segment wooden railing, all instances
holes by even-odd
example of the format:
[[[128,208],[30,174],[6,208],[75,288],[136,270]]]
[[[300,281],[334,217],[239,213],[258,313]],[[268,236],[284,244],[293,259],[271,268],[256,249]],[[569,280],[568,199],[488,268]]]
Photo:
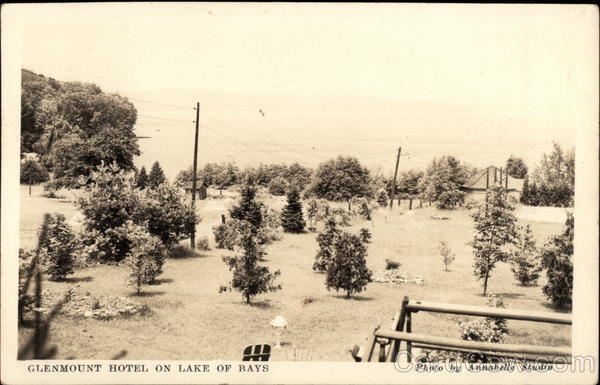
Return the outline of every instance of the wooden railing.
[[[570,314],[516,310],[480,306],[460,305],[420,301],[411,301],[405,296],[400,309],[396,314],[390,329],[381,329],[377,327],[367,341],[366,350],[360,360],[364,362],[372,361],[377,345],[379,346],[378,362],[394,362],[397,358],[402,342],[406,343],[406,357],[409,363],[412,359],[412,347],[468,353],[477,353],[490,356],[516,358],[524,360],[538,360],[544,358],[549,360],[561,357],[563,362],[570,362],[571,352],[570,347],[555,347],[519,344],[506,344],[471,341],[442,337],[417,334],[412,333],[412,314],[420,311],[451,314],[488,317],[568,325],[572,325],[572,318]]]

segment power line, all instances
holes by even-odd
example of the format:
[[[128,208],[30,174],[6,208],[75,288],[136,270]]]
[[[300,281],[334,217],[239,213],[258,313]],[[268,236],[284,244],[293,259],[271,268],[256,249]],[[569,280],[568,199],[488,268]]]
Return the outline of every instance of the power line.
[[[262,138],[244,131],[236,127],[231,124],[226,122],[207,113],[205,115],[214,120],[239,132],[248,136],[253,137],[260,140],[265,143],[273,146],[278,147],[286,151],[294,152],[303,155],[317,158],[321,159],[325,159],[324,157],[313,154],[308,153],[285,147],[275,143],[267,141]]]
[[[251,149],[255,151],[261,152],[268,155],[277,157],[279,155],[276,155],[271,152],[260,149],[247,144],[243,142],[233,138],[218,131],[206,126],[202,124],[199,126],[207,130],[216,134],[224,137],[232,141]]]
[[[140,102],[156,105],[170,107],[174,108],[178,108],[188,110],[191,108],[182,106],[167,104],[154,102],[140,99],[129,97],[128,98],[128,99],[133,100]]]
[[[153,116],[141,114],[138,114],[138,116],[140,116],[153,119],[163,120],[170,121],[174,121],[190,123],[194,123],[194,121],[188,120],[178,119],[166,118]]]

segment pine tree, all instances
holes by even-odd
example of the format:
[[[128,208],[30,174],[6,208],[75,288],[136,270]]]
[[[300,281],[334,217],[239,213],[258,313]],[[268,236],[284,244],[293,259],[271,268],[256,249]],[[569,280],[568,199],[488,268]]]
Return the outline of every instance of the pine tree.
[[[50,279],[55,281],[64,280],[66,276],[73,273],[74,255],[77,248],[77,244],[75,240],[75,236],[71,228],[66,222],[64,215],[61,214],[49,215],[46,236],[40,240],[39,250],[40,260],[45,268],[45,272],[50,275]]]
[[[486,191],[485,203],[479,204],[477,210],[471,214],[474,221],[474,238],[470,245],[472,246],[474,255],[474,264],[473,262],[474,274],[478,280],[483,280],[483,296],[487,293],[488,280],[493,269],[498,261],[506,261],[508,254],[501,248],[506,244],[514,242],[517,236],[517,220],[513,213],[515,209],[513,205],[508,199],[506,190],[500,186],[494,186]]]
[[[230,209],[229,213],[232,218],[247,221],[251,226],[251,231],[253,235],[256,235],[262,224],[262,217],[261,204],[255,200],[256,193],[256,189],[254,185],[250,183],[246,183],[241,188],[240,195],[241,193],[241,198],[238,204]]]
[[[136,187],[140,189],[144,189],[148,186],[149,182],[149,178],[144,165],[137,174],[135,179],[135,183]]]
[[[282,226],[285,232],[294,233],[303,233],[306,224],[302,212],[302,205],[300,201],[300,196],[298,190],[294,189],[289,189],[287,196],[287,205],[283,209],[281,213],[281,220]]]
[[[154,188],[166,182],[166,178],[162,169],[158,161],[156,161],[153,165],[150,172],[148,176],[148,187]]]
[[[372,279],[372,272],[367,268],[366,261],[367,251],[365,234],[357,235],[346,232],[342,232],[334,241],[334,254],[332,260],[327,266],[325,283],[328,290],[332,289],[345,291],[348,298],[354,293],[361,292]]]
[[[518,250],[514,251],[510,259],[511,269],[515,277],[522,285],[526,285],[537,280],[542,269],[538,259],[538,251],[536,244],[530,225],[527,225],[522,234],[520,234],[517,244],[516,245]]]
[[[235,257],[223,257],[223,261],[228,265],[229,270],[233,272],[233,276],[229,286],[241,293],[249,305],[251,298],[258,294],[280,290],[281,286],[274,283],[275,279],[281,274],[279,270],[272,273],[269,271],[268,267],[257,264],[263,257],[266,254],[249,229],[245,232],[241,242],[243,250],[243,255]],[[226,287],[222,286],[220,291],[225,291]]]

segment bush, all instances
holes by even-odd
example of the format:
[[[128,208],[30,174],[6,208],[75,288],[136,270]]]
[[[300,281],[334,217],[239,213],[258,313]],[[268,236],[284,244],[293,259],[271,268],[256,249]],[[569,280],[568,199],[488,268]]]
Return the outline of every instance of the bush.
[[[363,219],[370,220],[372,219],[372,209],[373,209],[369,200],[365,198],[361,198],[357,203],[358,203],[357,212]]]
[[[61,214],[49,215],[47,231],[46,236],[41,239],[38,249],[41,264],[45,273],[49,274],[51,280],[57,281],[64,280],[66,276],[73,273],[74,255],[77,249],[77,244],[74,233],[71,228],[66,222],[64,215]]]
[[[364,236],[356,235],[346,232],[341,232],[335,239],[333,243],[334,253],[333,257],[326,267],[326,279],[325,283],[328,290],[332,289],[345,291],[348,298],[354,293],[361,292],[373,278],[372,272],[367,267],[366,262],[367,250],[366,243]]]
[[[290,190],[287,195],[287,205],[283,209],[281,213],[281,221],[283,228],[285,232],[294,233],[302,233],[306,224],[303,218],[302,211],[302,206],[300,202],[299,192],[296,190]]]
[[[389,202],[389,197],[385,189],[381,189],[377,191],[376,196],[376,200],[379,205],[379,206],[384,207],[384,208],[388,206]]]
[[[542,269],[538,259],[538,250],[536,246],[530,226],[531,225],[527,225],[524,231],[520,235],[516,244],[517,250],[514,251],[510,257],[511,271],[513,272],[514,276],[523,286],[537,281],[538,278]]]
[[[261,208],[262,214],[261,214],[263,219],[260,227],[257,233],[257,241],[261,244],[268,244],[281,239],[281,224],[280,213],[274,210],[263,205]]]
[[[282,196],[286,194],[286,191],[288,187],[288,183],[287,182],[283,177],[279,176],[272,179],[269,184],[268,187],[270,194],[277,196]]]
[[[389,259],[386,259],[386,263],[385,268],[387,270],[391,270],[399,268],[401,264],[400,263],[400,262]]]
[[[338,223],[342,226],[350,226],[350,220],[353,214],[349,211],[345,210],[342,208],[334,208],[330,210],[331,214],[337,223]]]
[[[211,250],[209,245],[209,241],[207,236],[204,236],[199,238],[196,245],[199,250],[202,250],[207,251]]]
[[[541,262],[542,268],[546,269],[547,278],[547,282],[542,289],[546,297],[555,305],[562,308],[572,306],[573,275],[573,262],[572,258],[573,254],[574,220],[573,215],[569,213],[565,225],[565,230],[563,234],[549,238],[541,252]]]
[[[463,205],[466,194],[462,191],[456,189],[454,190],[446,191],[440,194],[437,202],[436,203],[436,207],[440,209],[454,209]]]
[[[168,253],[167,249],[158,237],[151,235],[144,227],[127,222],[122,228],[130,243],[130,249],[123,263],[131,270],[126,284],[135,286],[139,296],[141,286],[145,284],[151,284],[155,283],[156,277],[162,273],[162,267],[167,257]]]
[[[118,262],[124,259],[130,249],[130,243],[122,228],[128,220],[136,224],[145,227],[149,233],[158,237],[168,247],[172,247],[180,240],[188,237],[198,220],[189,203],[175,188],[164,184],[141,191],[133,184],[132,178],[113,166],[108,167],[102,166],[96,171],[92,173],[94,183],[86,188],[85,192],[79,199],[77,203],[85,218],[84,227],[81,235],[85,248],[85,252],[92,258],[104,263],[111,262]]]
[[[449,267],[451,264],[455,259],[455,255],[448,246],[446,242],[445,241],[441,241],[439,248],[441,257],[442,255],[443,262],[445,266],[445,270],[448,271]]]
[[[459,332],[463,340],[494,343],[503,343],[508,332],[505,319],[487,317],[483,319],[478,319],[466,322],[459,320],[458,323]],[[437,350],[422,349],[421,353],[416,359],[417,362],[426,362],[430,363],[443,362],[451,362],[455,361],[473,363],[488,363],[502,361],[505,359],[492,356],[487,356],[476,352],[468,353],[439,351]],[[506,308],[501,296],[490,296],[487,301],[487,305],[493,307]]]

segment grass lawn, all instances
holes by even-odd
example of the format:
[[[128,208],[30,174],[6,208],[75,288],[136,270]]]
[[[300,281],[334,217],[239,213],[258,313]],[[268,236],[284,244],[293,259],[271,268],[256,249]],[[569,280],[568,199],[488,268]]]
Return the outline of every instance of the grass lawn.
[[[216,249],[166,261],[159,285],[146,286],[142,297],[132,296],[133,289],[124,285],[126,271],[120,267],[102,265],[78,270],[70,282],[44,282],[44,289],[63,291],[75,285],[95,295],[129,296],[148,305],[154,311],[149,315],[108,321],[58,316],[51,327],[51,342],[58,347],[58,358],[109,359],[124,350],[128,359],[208,360],[213,359],[240,360],[244,346],[256,343],[275,343],[275,336],[268,322],[279,314],[288,320],[288,329],[282,338],[283,347],[272,354],[272,360],[352,361],[349,350],[354,344],[362,342],[376,325],[388,326],[404,295],[412,299],[461,304],[484,305],[486,301],[481,295],[482,287],[472,274],[472,253],[467,243],[472,237],[472,222],[466,210],[440,211],[430,207],[409,211],[404,206],[393,210],[380,209],[374,213],[373,221],[356,221],[348,229],[356,232],[361,227],[368,227],[373,236],[369,249],[368,264],[372,270],[384,268],[386,257],[400,261],[400,270],[422,276],[425,283],[401,285],[385,283],[370,283],[365,291],[350,299],[343,298],[345,293],[328,292],[324,285],[324,275],[312,272],[312,266],[316,249],[315,233],[284,235],[282,240],[268,246],[265,264],[272,269],[280,269],[282,290],[255,297],[252,305],[246,305],[238,292],[218,294],[219,286],[229,282],[231,274],[220,258],[228,252]],[[507,308],[552,311],[541,292],[542,278],[538,286],[522,287],[515,281],[508,265],[500,263],[490,277],[488,293],[504,295]],[[37,196],[29,197],[26,188],[21,191],[21,231],[21,246],[27,248],[35,246],[35,229],[41,222],[44,212],[63,212],[68,220],[77,213],[72,204]],[[506,342],[560,346],[570,344],[571,328],[567,326],[508,321],[510,333]],[[413,332],[458,338],[457,316],[419,313],[413,316]],[[210,228],[219,223],[230,202],[229,198],[199,201],[199,212],[203,219],[198,228],[199,236],[209,236],[211,246],[214,242]],[[522,224],[531,224],[540,248],[548,236],[562,232],[561,221],[543,222],[529,212]],[[449,271],[445,271],[438,249],[440,240],[445,240],[457,256]],[[270,207],[281,208],[284,198],[268,198]],[[32,330],[23,327],[19,332],[21,343]],[[449,220],[433,220],[432,215],[448,216]]]

